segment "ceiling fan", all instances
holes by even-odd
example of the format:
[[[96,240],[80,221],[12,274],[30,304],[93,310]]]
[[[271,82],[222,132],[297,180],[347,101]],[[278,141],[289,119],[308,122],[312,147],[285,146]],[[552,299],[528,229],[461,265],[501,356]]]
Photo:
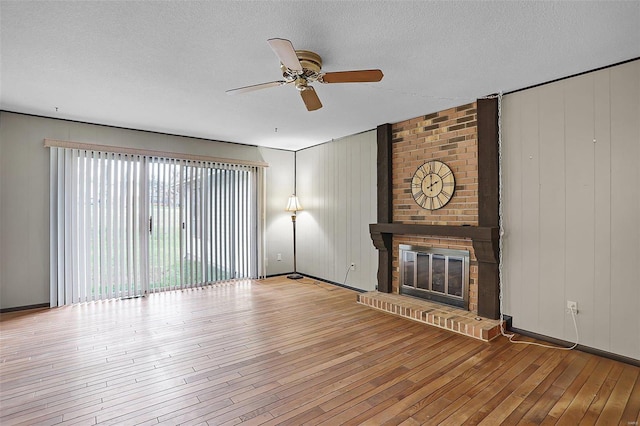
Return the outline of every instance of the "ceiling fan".
[[[322,60],[318,54],[305,50],[295,50],[291,42],[285,39],[275,38],[268,40],[269,45],[280,60],[283,80],[269,82],[227,90],[226,94],[239,94],[262,89],[290,84],[294,84],[299,92],[308,111],[320,109],[322,105],[313,87],[308,84],[315,82],[328,83],[379,82],[384,75],[380,69],[331,72],[321,72]]]

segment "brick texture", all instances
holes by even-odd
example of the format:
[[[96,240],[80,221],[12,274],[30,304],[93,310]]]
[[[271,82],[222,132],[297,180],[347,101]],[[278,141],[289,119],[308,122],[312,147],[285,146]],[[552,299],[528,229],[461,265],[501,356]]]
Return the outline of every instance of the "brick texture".
[[[393,181],[392,188],[393,222],[402,223],[413,223],[439,225],[478,225],[478,179],[476,103],[469,104],[398,123],[392,125],[392,155]],[[412,176],[419,166],[430,160],[437,160],[447,163],[453,172],[456,180],[454,197],[443,208],[431,211],[422,208],[414,201],[410,188]]]
[[[500,321],[481,318],[476,317],[473,313],[464,311],[427,301],[421,301],[417,299],[408,298],[392,294],[375,292],[360,293],[356,298],[360,304],[415,321],[435,326],[487,342],[492,340],[500,334]]]

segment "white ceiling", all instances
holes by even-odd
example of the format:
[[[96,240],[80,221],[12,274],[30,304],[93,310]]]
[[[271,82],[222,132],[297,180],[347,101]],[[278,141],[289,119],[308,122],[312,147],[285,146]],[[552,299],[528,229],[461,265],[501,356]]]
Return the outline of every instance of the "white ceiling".
[[[640,57],[640,1],[569,2],[373,1],[124,1],[0,1],[1,55],[0,106],[3,110],[173,134],[295,150],[370,129],[458,105],[492,93],[506,92],[627,60]],[[308,113],[294,87],[286,86],[232,96],[224,94],[227,89],[281,79],[279,62],[265,40],[276,37],[290,39],[296,49],[313,50],[323,58],[323,71],[381,68],[386,76],[378,83],[314,85],[324,107]]]

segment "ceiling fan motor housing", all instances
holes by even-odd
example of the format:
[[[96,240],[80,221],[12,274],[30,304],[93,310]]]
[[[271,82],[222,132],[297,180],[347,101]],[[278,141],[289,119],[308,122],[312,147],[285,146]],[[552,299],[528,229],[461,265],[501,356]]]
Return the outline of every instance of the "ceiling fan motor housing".
[[[320,56],[314,52],[303,50],[296,50],[295,52],[298,59],[303,70],[301,75],[311,81],[316,81],[319,73],[320,73],[322,66],[322,60]],[[284,64],[281,64],[281,69],[285,78],[290,77],[292,70],[288,69]]]
[[[322,61],[321,57],[317,54],[313,52],[305,50],[296,50],[296,54],[304,70],[308,70],[312,71],[316,73],[320,72],[322,65]]]

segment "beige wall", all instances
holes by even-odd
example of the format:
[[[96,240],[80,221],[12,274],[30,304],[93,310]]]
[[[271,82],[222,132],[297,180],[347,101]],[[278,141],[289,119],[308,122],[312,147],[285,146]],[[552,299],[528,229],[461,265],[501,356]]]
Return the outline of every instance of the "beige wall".
[[[290,151],[269,149],[261,149],[262,158],[271,165],[267,170],[266,217],[266,232],[269,237],[266,241],[267,267],[267,275],[277,275],[293,272],[293,240],[290,213],[285,212],[286,203],[293,190],[294,174],[294,152]],[[282,255],[279,261],[278,254]]]
[[[304,210],[299,215],[297,225],[297,245],[298,271],[335,282],[343,283],[351,261],[356,264],[356,269],[348,274],[346,285],[363,290],[374,290],[377,283],[377,254],[369,233],[369,224],[377,222],[377,165],[377,140],[376,131],[370,131],[302,150],[297,153],[297,193]]]
[[[503,152],[505,228],[505,312],[513,316],[514,327],[569,341],[576,340],[572,318],[566,311],[566,300],[577,301],[579,312],[577,319],[581,344],[640,360],[640,274],[638,266],[640,262],[640,60],[504,96],[503,105]]]
[[[49,150],[43,147],[43,140],[47,138],[119,146],[247,160],[272,162],[267,172],[267,197],[284,198],[284,204],[290,190],[279,189],[284,181],[291,181],[293,177],[292,164],[293,153],[236,144],[173,136],[43,118],[4,112],[0,112],[0,308],[16,307],[47,303],[49,299]],[[286,259],[292,259],[286,252],[291,236],[284,232],[290,220],[285,212],[267,206],[267,247],[285,252]],[[286,272],[292,268],[286,264],[278,270],[271,262],[266,273]],[[276,256],[267,253],[268,259]]]

